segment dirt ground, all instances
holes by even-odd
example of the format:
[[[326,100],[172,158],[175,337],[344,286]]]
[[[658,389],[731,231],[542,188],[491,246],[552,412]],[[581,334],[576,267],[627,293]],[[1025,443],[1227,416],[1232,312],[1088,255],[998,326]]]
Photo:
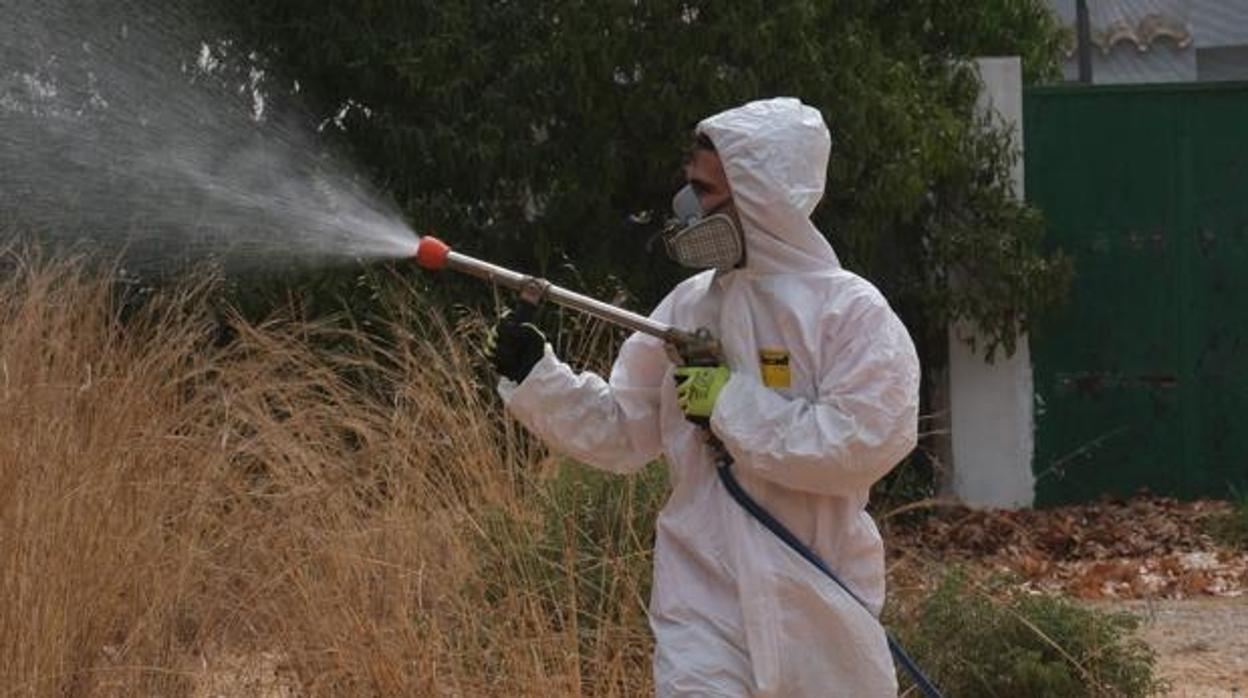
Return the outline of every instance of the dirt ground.
[[[1176,698],[1248,698],[1248,597],[1228,598],[1198,598],[1175,600],[1136,600],[1092,603],[1097,608],[1129,611],[1143,617],[1142,637],[1158,652],[1158,669],[1162,677],[1170,681],[1171,689],[1167,695]]]
[[[194,687],[191,698],[297,698],[300,694],[294,679],[283,670],[282,656],[268,652],[245,654],[234,653],[213,648],[188,663],[186,670],[193,678]]]

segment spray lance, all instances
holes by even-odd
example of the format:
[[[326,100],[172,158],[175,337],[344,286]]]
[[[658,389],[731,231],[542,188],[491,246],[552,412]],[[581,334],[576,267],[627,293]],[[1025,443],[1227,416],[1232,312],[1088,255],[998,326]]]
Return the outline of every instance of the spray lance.
[[[530,306],[537,306],[546,300],[591,316],[616,326],[650,335],[663,341],[673,362],[689,366],[719,365],[723,359],[719,342],[704,328],[691,331],[667,325],[637,314],[557,286],[543,279],[526,275],[456,252],[436,237],[424,236],[419,241],[414,255],[417,265],[429,270],[451,269],[512,289]],[[744,234],[733,218],[722,212],[703,213],[697,193],[690,184],[676,194],[672,202],[674,217],[664,230],[663,241],[669,257],[683,266],[695,269],[732,269],[745,259]]]
[[[544,279],[517,272],[452,250],[448,244],[433,236],[422,236],[413,257],[418,266],[430,271],[453,270],[514,290],[525,303],[537,306],[546,301],[583,313],[618,327],[647,334],[664,341],[674,361],[687,365],[709,365],[722,362],[719,342],[704,328],[691,331],[674,327],[556,285]]]

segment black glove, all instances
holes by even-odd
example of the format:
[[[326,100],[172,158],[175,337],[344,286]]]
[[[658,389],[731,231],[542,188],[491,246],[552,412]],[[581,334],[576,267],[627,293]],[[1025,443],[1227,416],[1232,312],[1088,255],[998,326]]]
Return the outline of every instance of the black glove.
[[[486,344],[486,354],[498,373],[517,383],[523,382],[535,364],[543,357],[546,340],[545,336],[533,322],[535,308],[530,304],[521,301],[513,310],[503,315],[487,337]]]

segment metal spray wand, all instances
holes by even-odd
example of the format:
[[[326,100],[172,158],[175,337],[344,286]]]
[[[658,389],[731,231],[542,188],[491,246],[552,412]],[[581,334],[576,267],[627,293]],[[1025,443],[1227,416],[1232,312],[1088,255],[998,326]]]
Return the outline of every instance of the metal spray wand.
[[[720,362],[720,343],[705,329],[689,331],[658,322],[641,315],[555,285],[544,279],[517,272],[452,250],[450,246],[436,237],[423,236],[420,240],[413,258],[420,267],[434,271],[446,269],[470,275],[516,291],[524,301],[536,306],[547,301],[591,316],[616,326],[650,335],[663,340],[683,364],[700,365]]]

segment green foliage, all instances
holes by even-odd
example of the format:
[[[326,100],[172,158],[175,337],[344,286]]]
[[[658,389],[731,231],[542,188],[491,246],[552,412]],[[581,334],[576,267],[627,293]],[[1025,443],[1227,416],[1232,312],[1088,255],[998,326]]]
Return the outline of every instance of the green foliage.
[[[930,263],[920,277],[906,277],[901,296],[918,300],[933,342],[940,343],[950,322],[967,318],[987,331],[986,357],[992,361],[999,346],[1012,355],[1018,330],[1030,329],[1030,318],[1060,304],[1070,283],[1071,267],[1069,260],[1060,254],[1049,256],[1039,255],[1045,223],[1037,210],[1012,198],[1008,180],[1008,170],[1017,159],[1006,135],[986,128],[964,134],[966,150],[974,156],[950,160],[945,175],[930,191],[917,216],[928,233]]]
[[[1205,529],[1217,540],[1227,546],[1248,550],[1248,495],[1239,495],[1231,503],[1232,507],[1230,511],[1212,516],[1205,521]]]
[[[259,3],[217,0],[239,23],[258,55],[301,83],[300,100],[319,115],[344,115],[327,123],[393,195],[419,230],[439,232],[463,249],[549,276],[570,260],[591,280],[616,273],[644,307],[656,301],[681,274],[652,243],[680,178],[681,151],[698,119],[753,98],[789,94],[821,108],[835,136],[826,198],[815,218],[849,267],[878,282],[916,333],[936,339],[950,318],[969,318],[989,331],[991,345],[1004,344],[1061,295],[1067,267],[1040,250],[1038,213],[1014,202],[1002,177],[1011,155],[998,134],[984,133],[974,117],[976,82],[961,59],[984,53],[1022,55],[1029,79],[1055,76],[1062,34],[1042,0],[884,2],[795,0],[718,3],[670,0],[579,2],[484,0],[379,0],[333,3],[281,0]]]
[[[954,60],[968,56],[1021,55],[1025,77],[1026,82],[1052,81],[1060,78],[1060,68],[1053,58],[1067,46],[1070,38],[1047,3],[1020,2],[1016,0],[981,0],[969,3],[957,0],[893,0],[882,3],[877,15],[881,22],[881,30],[890,40],[914,42],[920,51],[933,60]]]
[[[888,514],[897,508],[935,498],[937,494],[936,486],[939,480],[933,459],[921,447],[913,451],[887,474],[872,486],[868,509],[877,518]],[[920,507],[906,518],[925,515],[926,508]]]
[[[906,622],[896,623],[903,644],[947,695],[967,697],[986,696],[1060,696],[1064,698],[1107,696],[1146,696],[1158,693],[1165,687],[1154,675],[1155,652],[1133,635],[1140,621],[1131,614],[1102,612],[1078,606],[1061,598],[1012,593],[1003,586],[985,591],[973,587],[961,573],[950,573]]]

